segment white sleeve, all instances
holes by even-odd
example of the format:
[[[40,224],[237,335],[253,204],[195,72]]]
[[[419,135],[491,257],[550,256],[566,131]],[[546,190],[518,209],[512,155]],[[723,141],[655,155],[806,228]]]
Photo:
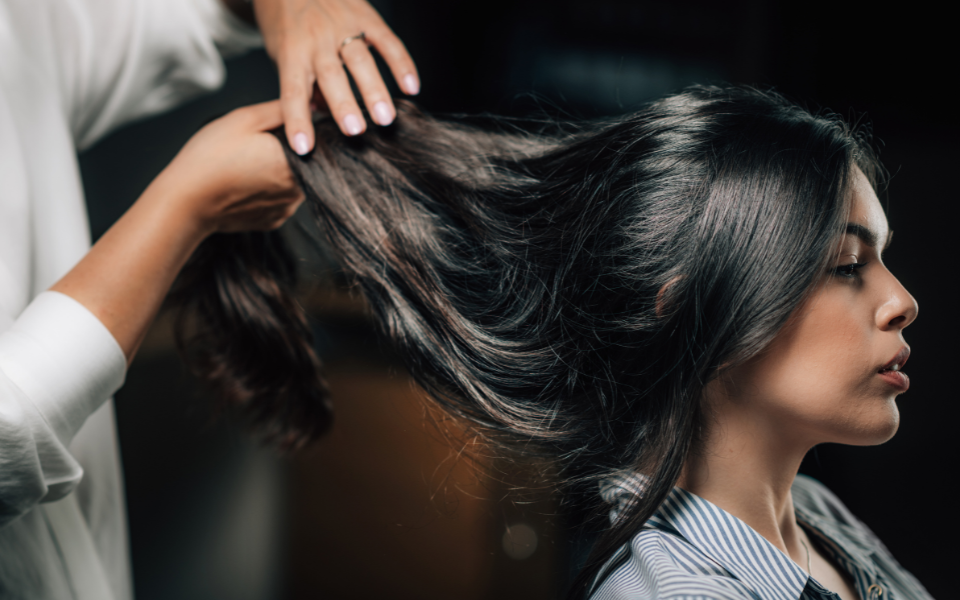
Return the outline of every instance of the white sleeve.
[[[260,33],[232,13],[218,0],[43,0],[52,5],[49,12],[64,103],[78,149],[84,149],[122,124],[163,111],[205,92],[216,90],[225,78],[224,58],[261,45]]]
[[[55,292],[44,292],[34,300],[7,331],[0,334],[0,527],[39,503],[60,499],[74,489],[83,475],[83,470],[67,449],[74,436],[89,416],[122,385],[127,367],[123,351],[105,326],[83,306],[68,296]]]

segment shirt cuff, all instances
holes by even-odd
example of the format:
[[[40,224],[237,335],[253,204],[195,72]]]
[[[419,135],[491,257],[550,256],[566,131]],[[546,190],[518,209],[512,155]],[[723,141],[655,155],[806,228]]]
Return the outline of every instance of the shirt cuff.
[[[88,417],[122,386],[126,371],[126,357],[110,332],[93,314],[77,301],[63,294],[48,291],[41,294],[23,311],[11,328],[0,336],[0,367],[9,379],[30,399],[64,445],[68,445]]]
[[[205,26],[221,55],[225,59],[240,55],[254,49],[262,47],[263,41],[259,30],[241,19],[225,6],[222,0],[192,0]]]

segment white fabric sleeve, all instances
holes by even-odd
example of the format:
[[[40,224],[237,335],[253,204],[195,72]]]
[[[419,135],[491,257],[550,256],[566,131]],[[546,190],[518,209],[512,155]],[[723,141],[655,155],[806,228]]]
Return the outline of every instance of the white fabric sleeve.
[[[258,31],[238,18],[218,0],[32,0],[54,4],[49,13],[55,42],[64,104],[78,148],[82,150],[122,124],[167,110],[200,94],[218,89],[226,76],[222,59],[262,45]]]
[[[31,303],[8,330],[0,335],[0,527],[39,503],[58,500],[73,490],[83,475],[83,470],[67,449],[74,436],[89,416],[122,385],[126,370],[126,360],[121,348],[103,324],[83,306],[68,296],[55,292],[43,292]]]

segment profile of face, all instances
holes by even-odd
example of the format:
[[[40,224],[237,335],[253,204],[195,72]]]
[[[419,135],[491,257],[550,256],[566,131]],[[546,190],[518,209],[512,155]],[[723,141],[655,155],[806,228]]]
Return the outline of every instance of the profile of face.
[[[909,353],[902,331],[917,317],[918,304],[882,262],[882,252],[889,240],[888,223],[874,190],[862,172],[855,168],[849,220],[829,276],[796,311],[765,351],[740,366],[731,369],[707,387],[707,401],[715,414],[747,423],[749,430],[760,435],[778,436],[778,443],[811,447],[820,443],[831,442],[855,445],[871,445],[885,442],[895,434],[900,420],[895,398],[910,386],[902,367]]]

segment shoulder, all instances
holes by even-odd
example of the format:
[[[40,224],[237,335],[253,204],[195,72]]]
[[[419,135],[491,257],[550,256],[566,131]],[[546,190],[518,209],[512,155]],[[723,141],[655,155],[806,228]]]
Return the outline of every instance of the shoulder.
[[[624,562],[614,570],[609,575],[591,596],[590,600],[739,600],[753,597],[752,593],[722,567],[675,533],[658,529],[644,529],[633,538],[629,545],[623,547],[618,556],[626,555]]]

